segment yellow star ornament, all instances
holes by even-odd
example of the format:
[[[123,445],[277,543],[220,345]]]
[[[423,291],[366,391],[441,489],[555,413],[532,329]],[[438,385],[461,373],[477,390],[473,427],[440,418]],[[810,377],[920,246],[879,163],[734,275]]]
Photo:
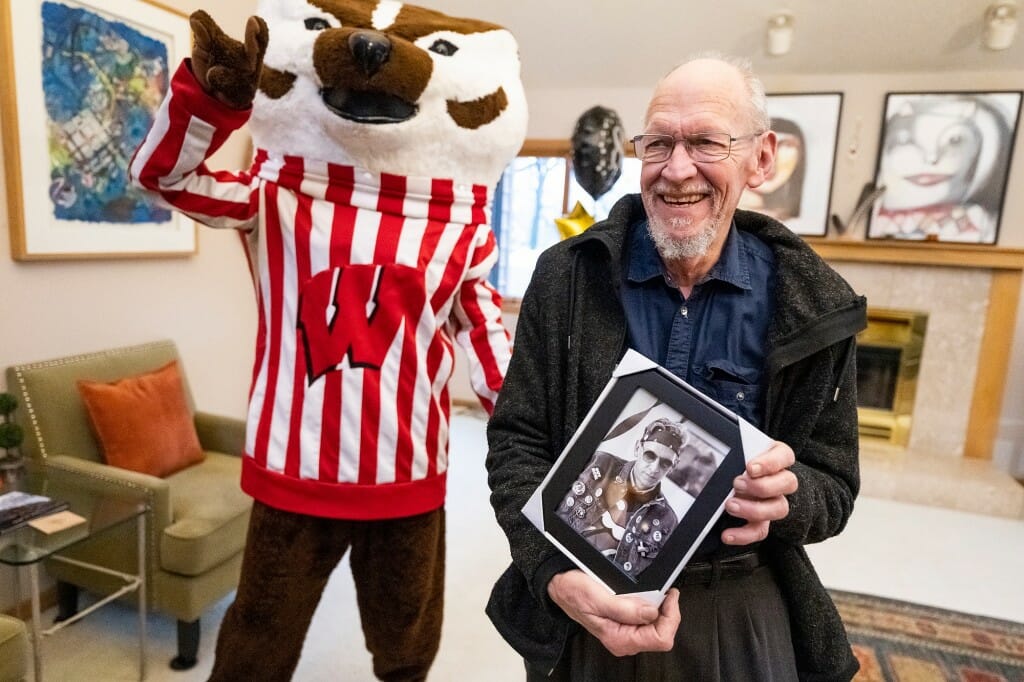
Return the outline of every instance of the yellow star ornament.
[[[580,234],[594,224],[595,220],[593,216],[588,213],[581,203],[577,201],[572,211],[565,216],[555,219],[556,225],[563,240]]]

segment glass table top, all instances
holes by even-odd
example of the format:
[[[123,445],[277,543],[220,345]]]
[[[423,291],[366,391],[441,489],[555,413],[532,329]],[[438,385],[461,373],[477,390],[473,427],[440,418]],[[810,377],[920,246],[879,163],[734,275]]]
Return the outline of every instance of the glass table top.
[[[85,522],[48,534],[27,525],[0,533],[0,563],[14,566],[35,563],[104,531],[136,518],[147,510],[145,503],[87,487],[85,479],[68,472],[30,468],[23,477],[11,484],[0,487],[0,494],[14,490],[47,497],[53,500],[67,502],[67,510],[83,518]]]

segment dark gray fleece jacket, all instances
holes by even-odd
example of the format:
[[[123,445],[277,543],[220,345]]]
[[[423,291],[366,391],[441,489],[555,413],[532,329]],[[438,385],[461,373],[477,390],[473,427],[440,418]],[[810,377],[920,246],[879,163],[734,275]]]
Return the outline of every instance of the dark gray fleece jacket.
[[[554,667],[576,625],[548,599],[546,587],[553,574],[574,567],[520,512],[605,386],[627,345],[626,323],[619,295],[623,245],[629,226],[645,218],[638,194],[617,201],[608,218],[575,238],[561,242],[542,253],[521,307],[511,363],[488,428],[489,452],[486,459],[493,508],[509,540],[513,562],[494,587],[486,611],[501,634],[524,658],[539,666]],[[853,337],[866,326],[865,303],[805,242],[776,221],[754,212],[736,211],[737,228],[753,233],[773,248],[777,266],[776,311],[768,332],[765,374],[765,432],[794,448],[799,489],[789,497],[790,512],[786,519],[772,523],[762,548],[767,552],[789,608],[796,659],[801,681],[851,680],[858,667],[839,616],[801,545],[832,538],[846,526],[859,486],[858,443]]]

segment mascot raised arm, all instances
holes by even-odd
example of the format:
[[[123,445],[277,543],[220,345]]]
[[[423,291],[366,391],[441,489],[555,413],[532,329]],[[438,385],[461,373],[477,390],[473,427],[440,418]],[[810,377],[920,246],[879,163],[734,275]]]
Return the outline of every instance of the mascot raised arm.
[[[237,595],[221,625],[212,680],[287,680],[295,669],[312,615],[331,572],[348,550],[365,638],[379,679],[424,680],[439,647],[444,585],[444,513],[450,404],[447,384],[453,368],[455,340],[465,349],[473,388],[489,411],[509,360],[509,337],[501,322],[499,296],[486,280],[497,254],[488,218],[495,183],[524,140],[527,115],[516,41],[500,26],[387,0],[261,0],[242,41],[231,38],[202,10],[192,15],[194,50],[173,76],[170,92],[130,167],[134,181],[205,225],[242,230],[247,236],[259,310],[241,487],[255,499]],[[210,171],[205,162],[227,137],[248,122],[255,148],[253,167],[245,172]]]

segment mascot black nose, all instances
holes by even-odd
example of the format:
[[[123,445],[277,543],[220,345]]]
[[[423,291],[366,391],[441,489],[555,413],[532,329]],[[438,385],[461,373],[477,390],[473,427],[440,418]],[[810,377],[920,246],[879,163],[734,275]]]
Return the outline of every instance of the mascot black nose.
[[[375,31],[365,30],[359,30],[350,35],[348,40],[349,48],[358,66],[368,78],[374,75],[389,58],[391,50],[391,41],[383,34]]]

